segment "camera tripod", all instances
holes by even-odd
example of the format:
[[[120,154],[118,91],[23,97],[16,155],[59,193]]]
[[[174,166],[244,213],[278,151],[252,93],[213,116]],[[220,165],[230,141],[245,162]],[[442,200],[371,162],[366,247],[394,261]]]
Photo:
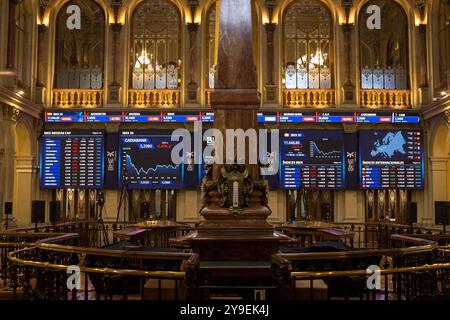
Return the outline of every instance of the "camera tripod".
[[[128,182],[125,174],[124,176],[122,186],[121,194],[120,196],[115,225],[117,227],[119,224],[120,216],[120,212],[124,203],[128,203],[129,210],[133,219],[133,222],[137,222],[137,220],[135,214],[133,203],[130,195],[130,191],[128,188]],[[126,217],[126,208],[124,205],[123,210],[123,225],[125,226],[127,220]]]
[[[99,208],[99,212],[97,221],[94,227],[94,228],[90,241],[89,246],[93,246],[97,240],[100,247],[103,243],[105,246],[109,245],[108,234],[107,229],[104,223],[103,216],[102,218],[104,203],[103,196],[101,196],[102,201],[97,201],[97,208]]]

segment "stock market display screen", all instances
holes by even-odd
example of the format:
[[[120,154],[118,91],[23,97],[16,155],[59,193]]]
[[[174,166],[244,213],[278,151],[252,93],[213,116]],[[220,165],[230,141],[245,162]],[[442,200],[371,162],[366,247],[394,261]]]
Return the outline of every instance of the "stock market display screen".
[[[40,151],[40,186],[44,189],[60,188],[65,189],[98,189],[103,187],[104,167],[103,163],[104,155],[104,132],[92,130],[53,130],[44,132],[41,138]]]
[[[119,144],[120,162],[119,167],[119,175],[122,186],[125,182],[128,188],[157,189],[180,189],[184,187],[184,163],[178,164],[173,163],[171,156],[173,148],[180,142],[171,140],[171,132],[131,131],[123,131],[120,133]]]
[[[362,189],[419,189],[423,188],[423,145],[422,132],[418,130],[363,130],[359,132],[360,181]]]
[[[280,182],[281,188],[286,189],[297,189],[301,187],[308,189],[337,189],[345,187],[344,166],[344,137],[342,131],[334,130],[284,130],[280,132],[280,161],[281,159]]]

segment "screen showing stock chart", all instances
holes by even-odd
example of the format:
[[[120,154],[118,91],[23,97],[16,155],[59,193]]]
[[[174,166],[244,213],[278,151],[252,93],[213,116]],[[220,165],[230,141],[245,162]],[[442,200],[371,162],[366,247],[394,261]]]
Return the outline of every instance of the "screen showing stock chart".
[[[423,188],[423,143],[422,132],[418,130],[363,130],[359,132],[360,164],[360,181],[362,189],[419,189]]]
[[[46,130],[41,137],[40,152],[40,187],[46,189],[51,188],[80,189],[98,189],[103,187],[104,167],[103,163],[104,155],[104,131],[76,130]]]
[[[121,131],[119,144],[120,152],[120,158],[119,173],[122,186],[125,182],[128,188],[167,189],[180,189],[184,187],[184,164],[174,164],[171,159],[171,154],[173,149],[178,143],[178,141],[171,141],[171,132],[143,131]]]
[[[342,131],[320,130],[285,130],[280,132],[280,158],[281,162],[280,179],[281,187],[285,189],[297,189],[301,187],[307,189],[337,189],[345,187],[344,171],[344,137]]]

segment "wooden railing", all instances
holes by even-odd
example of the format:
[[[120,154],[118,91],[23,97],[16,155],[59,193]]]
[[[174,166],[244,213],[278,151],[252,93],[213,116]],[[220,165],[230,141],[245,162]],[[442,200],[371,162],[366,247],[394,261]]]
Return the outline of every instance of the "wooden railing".
[[[91,108],[98,107],[103,105],[103,90],[91,89],[53,89],[53,106],[56,107],[66,108],[75,107],[82,107]]]
[[[168,89],[156,89],[152,90],[129,90],[128,99],[129,97],[128,104],[131,107],[176,107],[180,105],[181,90],[177,89],[176,90]]]
[[[394,108],[403,109],[411,107],[411,90],[360,90],[360,104],[362,107],[373,108]]]
[[[310,107],[327,108],[335,106],[335,89],[284,89],[283,94],[283,103],[284,107],[296,108],[297,107]]]

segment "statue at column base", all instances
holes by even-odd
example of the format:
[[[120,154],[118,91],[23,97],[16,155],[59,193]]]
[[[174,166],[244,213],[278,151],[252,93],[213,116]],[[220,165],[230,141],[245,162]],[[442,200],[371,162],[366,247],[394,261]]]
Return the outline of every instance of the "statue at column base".
[[[237,235],[250,235],[273,236],[273,227],[265,220],[272,213],[268,205],[268,187],[266,182],[262,180],[253,180],[247,170],[245,165],[235,164],[226,164],[221,169],[221,175],[217,181],[212,181],[211,167],[207,169],[208,173],[205,178],[202,185],[203,197],[203,208],[199,211],[205,220],[198,226],[198,235],[209,235],[214,234],[220,237],[227,237]]]

